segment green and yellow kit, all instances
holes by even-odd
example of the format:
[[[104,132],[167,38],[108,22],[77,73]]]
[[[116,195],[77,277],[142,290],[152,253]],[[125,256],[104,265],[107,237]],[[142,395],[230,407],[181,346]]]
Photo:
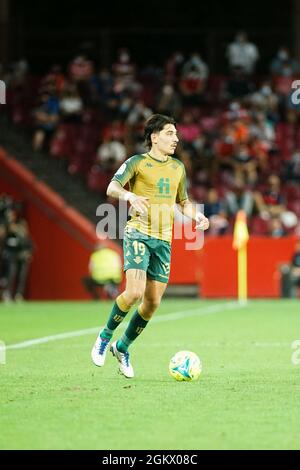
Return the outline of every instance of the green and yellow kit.
[[[147,276],[152,279],[167,283],[169,278],[170,266],[172,231],[174,216],[175,203],[180,203],[188,198],[186,186],[186,175],[183,163],[175,158],[170,157],[164,162],[155,159],[148,154],[134,155],[124,162],[111,180],[119,182],[122,186],[129,185],[129,190],[138,196],[143,196],[149,198],[149,207],[147,213],[143,214],[133,211],[131,213],[131,218],[127,223],[125,230],[123,247],[124,251],[124,270],[133,269],[141,269],[147,272]]]

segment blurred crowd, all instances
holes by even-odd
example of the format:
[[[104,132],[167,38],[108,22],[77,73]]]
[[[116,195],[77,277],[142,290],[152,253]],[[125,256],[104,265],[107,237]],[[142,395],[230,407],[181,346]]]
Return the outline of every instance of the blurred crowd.
[[[6,302],[17,301],[22,301],[25,294],[29,268],[31,260],[33,248],[32,242],[29,234],[27,222],[22,216],[22,204],[14,200],[6,194],[0,194],[0,291],[2,300]]]
[[[69,173],[81,175],[90,189],[104,195],[112,174],[128,156],[144,152],[143,127],[145,120],[154,112],[173,116],[178,123],[180,142],[175,155],[185,163],[189,184],[189,191],[194,201],[205,204],[205,211],[211,222],[210,233],[216,235],[231,234],[235,215],[240,208],[246,210],[251,233],[279,238],[291,233],[300,235],[300,106],[292,102],[292,82],[300,77],[300,67],[286,46],[282,46],[276,51],[265,76],[256,76],[256,67],[261,56],[258,47],[249,40],[245,32],[239,32],[226,49],[228,67],[223,76],[215,75],[209,68],[200,52],[196,51],[187,56],[181,51],[175,51],[167,58],[163,67],[151,65],[140,67],[133,62],[129,49],[120,49],[115,61],[110,68],[100,68],[86,55],[81,54],[73,58],[64,71],[59,65],[54,65],[44,77],[31,76],[27,62],[22,60],[1,73],[8,85],[8,103],[12,122],[28,126],[33,130],[32,144],[34,152],[46,148],[53,157],[65,159]]]

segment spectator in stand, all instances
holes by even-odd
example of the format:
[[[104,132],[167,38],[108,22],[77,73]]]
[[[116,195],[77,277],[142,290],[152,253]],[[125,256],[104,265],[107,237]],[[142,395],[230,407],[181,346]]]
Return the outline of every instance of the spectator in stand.
[[[77,82],[82,82],[89,81],[92,77],[94,74],[94,66],[93,62],[83,55],[79,55],[74,58],[69,65],[69,76],[72,81]]]
[[[226,191],[225,196],[225,206],[226,212],[229,217],[235,216],[239,210],[244,210],[248,218],[252,217],[254,205],[254,199],[252,191],[248,190],[243,182],[243,180],[236,178],[234,182],[233,186],[231,190]]]
[[[299,64],[295,59],[291,58],[289,49],[284,46],[279,48],[276,56],[271,63],[270,70],[273,76],[282,77],[289,77],[294,76],[300,72],[300,68]]]
[[[95,67],[93,62],[84,54],[79,54],[81,55],[76,56],[69,65],[68,72],[68,76],[71,82],[76,83],[78,91],[85,105],[90,106],[93,102],[94,97],[93,94],[93,90],[90,84],[91,80],[95,73]]]
[[[8,220],[8,215],[9,211],[13,208],[13,202],[12,198],[8,195],[4,193],[0,194],[0,224],[5,226]]]
[[[275,137],[275,133],[273,124],[268,120],[263,112],[259,112],[254,114],[252,118],[252,122],[249,128],[249,141],[251,152],[257,162],[259,167],[263,172],[267,171],[269,166],[268,162],[270,154],[276,152]]]
[[[179,88],[182,95],[183,103],[186,107],[191,106],[199,105],[203,100],[203,93],[205,88],[206,82],[208,75],[208,69],[207,65],[203,62],[199,54],[193,53],[189,61],[188,60],[185,64],[182,71],[182,75],[179,84]]]
[[[300,286],[300,239],[296,243],[294,253],[289,264],[285,264],[280,267],[281,275],[281,281],[282,297],[293,298],[298,298],[298,290]]]
[[[209,69],[207,65],[203,60],[201,56],[198,52],[193,52],[188,60],[183,64],[182,75],[183,77],[187,77],[192,76],[200,79],[201,80],[207,80],[207,79],[209,75]]]
[[[172,84],[167,82],[164,85],[158,98],[156,108],[157,108],[157,112],[166,115],[172,116],[176,120],[178,120],[181,114],[182,106],[180,94],[176,92]]]
[[[26,81],[28,77],[29,69],[29,65],[26,59],[24,58],[12,64],[10,72],[5,78],[5,83],[8,84],[8,83],[14,88],[22,87],[22,86],[26,84]]]
[[[55,76],[51,73],[49,73],[43,77],[41,81],[40,86],[38,91],[39,95],[47,94],[48,95],[54,96],[58,96],[57,87]]]
[[[278,113],[278,108],[279,100],[277,94],[273,92],[272,86],[270,81],[266,80],[262,84],[258,90],[257,90],[249,96],[249,102],[253,110],[257,112],[264,112],[267,117],[273,122],[277,122],[279,118]]]
[[[279,217],[274,216],[269,220],[269,224],[268,233],[270,237],[275,238],[281,238],[285,236],[286,234],[286,232],[282,223]]]
[[[29,265],[31,260],[32,250],[32,243],[29,235],[26,221],[18,218],[17,212],[13,210],[10,210],[8,216],[8,220],[5,237],[3,242],[2,261],[4,284],[4,288],[2,296],[3,301],[8,302],[13,300],[20,301],[24,300],[24,294],[28,275]]]
[[[219,134],[215,140],[213,144],[214,151],[216,155],[215,164],[215,173],[220,173],[220,168],[224,170],[224,166],[228,167],[233,168],[232,156],[233,156],[235,145],[235,137],[233,133],[231,125],[229,123],[225,123],[219,130]]]
[[[191,112],[186,111],[183,116],[181,122],[177,126],[178,131],[182,140],[182,144],[185,149],[191,151],[195,154],[198,150],[202,148],[203,144],[201,139],[201,135],[200,128],[193,116]]]
[[[248,147],[247,150],[247,155],[243,154],[239,155],[241,147],[247,144],[249,137],[249,130],[238,104],[235,110],[232,103],[230,111],[226,112],[223,119],[224,125],[221,127],[219,136],[215,140],[213,145],[217,156],[215,163],[215,172],[219,171],[219,167],[233,170],[240,177],[241,177],[240,173],[244,174],[244,170],[249,170],[245,167],[250,159],[248,153]]]
[[[142,101],[138,100],[133,106],[128,116],[127,120],[127,124],[131,126],[133,126],[137,124],[142,123],[150,116],[153,114],[153,111],[145,105]]]
[[[289,49],[285,47],[281,47],[278,52],[276,57],[272,60],[271,65],[271,72],[273,76],[273,85],[276,92],[282,101],[287,98],[290,94],[292,87],[292,83],[294,80],[296,75],[300,72],[300,68],[298,63],[290,57]]]
[[[125,83],[133,80],[135,75],[135,66],[131,61],[130,53],[129,52],[127,48],[121,48],[118,52],[117,62],[113,65],[113,71],[117,79],[124,80]]]
[[[261,193],[257,191],[255,194],[255,200],[257,208],[261,218],[265,220],[270,220],[270,233],[281,233],[280,230],[282,230],[284,235],[289,231],[293,231],[296,230],[298,219],[295,213],[287,209],[285,199],[282,194],[280,179],[278,176],[273,174],[269,176],[267,189]]]
[[[247,144],[249,139],[249,118],[248,114],[243,115],[240,111],[236,116],[233,115],[231,120],[231,124],[232,132],[234,137],[235,143],[240,144]]]
[[[104,106],[106,102],[109,98],[113,89],[114,81],[113,77],[110,71],[106,68],[101,68],[99,72],[92,77],[89,82],[91,97],[94,104],[99,104]]]
[[[126,120],[127,138],[125,144],[127,149],[127,153],[135,153],[137,154],[145,152],[144,137],[144,124],[148,117],[153,114],[152,110],[145,105],[141,100],[137,100],[133,105],[130,111]]]
[[[61,95],[59,104],[61,116],[63,122],[76,123],[81,122],[81,117],[83,109],[83,103],[81,98],[78,92],[77,87],[75,83],[69,83],[65,85]]]
[[[253,157],[256,164],[257,169],[260,173],[260,175],[265,174],[269,174],[269,154],[273,151],[273,147],[271,147],[269,142],[262,140],[255,136],[252,136],[249,142],[249,146],[250,152]],[[256,182],[255,178],[253,182]],[[258,173],[257,178],[258,180]]]
[[[6,287],[6,280],[4,276],[5,275],[4,270],[3,260],[2,256],[4,240],[5,240],[7,227],[9,219],[9,214],[13,207],[13,201],[11,197],[4,193],[0,195],[0,290]]]
[[[231,71],[235,70],[237,68],[246,75],[250,75],[254,73],[256,64],[259,57],[259,52],[257,46],[249,41],[246,32],[240,31],[236,36],[234,42],[228,45],[227,52],[227,56],[229,63],[229,67]]]
[[[167,60],[165,70],[165,76],[166,80],[173,84],[177,83],[180,77],[181,77],[182,69],[184,61],[184,57],[181,51],[175,51]]]
[[[114,171],[120,167],[121,163],[125,160],[126,156],[126,148],[122,142],[109,137],[108,136],[103,142],[98,149],[97,154],[97,161],[103,169],[110,171]]]
[[[254,196],[257,208],[259,213],[262,218],[266,220],[272,217],[278,217],[286,210],[285,205],[285,200],[283,196],[281,190],[281,186],[280,179],[277,175],[273,174],[268,177],[268,186],[265,191],[261,193],[257,191]]]
[[[124,121],[123,122],[127,120],[129,114],[133,108],[135,103],[135,101],[130,95],[124,94],[121,98],[120,102],[119,103],[119,108],[118,108],[120,120]]]
[[[38,107],[34,110],[35,130],[33,137],[32,145],[34,150],[37,151],[41,150],[44,144],[46,138],[51,137],[57,126],[59,121],[59,101],[56,95],[52,95],[44,93],[40,97]]]
[[[204,206],[205,216],[209,219],[210,223],[209,234],[215,236],[222,235],[226,233],[228,226],[228,222],[226,214],[226,210],[224,205],[222,201],[218,198],[218,194],[215,188],[210,188],[207,194]]]
[[[55,65],[51,67],[49,74],[55,86],[55,94],[60,95],[64,88],[65,84],[65,76],[60,65]]]
[[[182,80],[194,80],[196,83],[196,92],[201,94],[204,90],[209,74],[209,69],[206,63],[202,59],[200,54],[196,52],[193,52],[189,60],[184,63],[182,71]]]
[[[250,132],[250,136],[257,138],[269,144],[271,149],[272,144],[275,140],[275,134],[274,127],[263,112],[258,112],[253,115],[252,119],[252,123],[249,130]]]
[[[246,181],[250,185],[254,186],[257,181],[258,176],[257,175],[257,162],[253,156],[251,152],[250,146],[244,143],[240,143],[235,146],[234,156],[233,159],[234,164],[235,176],[237,180]]]
[[[299,183],[300,185],[300,148],[299,148],[294,151],[290,161],[286,162],[285,167],[285,177],[287,181]]]
[[[140,88],[139,84],[135,80],[136,67],[131,61],[130,53],[127,48],[121,48],[118,53],[117,61],[112,67],[115,79],[115,86],[120,93],[125,92],[132,92],[136,93]]]
[[[9,213],[10,211],[13,207],[13,201],[11,197],[4,193],[0,195],[0,259],[3,246],[3,242],[5,237],[6,232],[6,228],[8,221]],[[1,270],[1,262],[0,264],[0,272]]]

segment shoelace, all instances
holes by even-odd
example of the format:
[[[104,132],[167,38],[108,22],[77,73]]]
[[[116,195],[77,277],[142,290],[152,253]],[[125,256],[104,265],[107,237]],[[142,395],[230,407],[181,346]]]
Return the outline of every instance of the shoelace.
[[[123,354],[126,366],[127,367],[129,367],[129,354],[130,353],[127,352],[123,353]]]
[[[110,340],[106,340],[102,338],[101,338],[100,342],[99,353],[100,354],[102,355],[105,351],[106,347],[107,348],[109,341]]]

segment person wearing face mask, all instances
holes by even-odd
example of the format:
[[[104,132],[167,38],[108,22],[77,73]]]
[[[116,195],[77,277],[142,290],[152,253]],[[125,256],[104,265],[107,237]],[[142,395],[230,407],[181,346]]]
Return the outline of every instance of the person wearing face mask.
[[[291,57],[288,47],[283,46],[279,48],[276,56],[271,63],[270,70],[273,76],[282,77],[291,77],[300,72],[300,68],[298,62]]]
[[[273,121],[276,121],[277,119],[278,108],[279,100],[278,96],[273,91],[271,82],[267,80],[268,81],[263,81],[259,89],[252,93],[250,97],[250,101],[257,111],[262,111],[268,114],[269,118]]]
[[[163,87],[157,101],[157,105],[156,107],[159,113],[167,115],[172,115],[175,119],[179,118],[181,111],[182,107],[181,98],[180,96],[174,88],[172,84],[167,82]]]
[[[133,64],[131,60],[130,53],[127,48],[121,48],[118,52],[117,62],[113,64],[112,68],[115,78],[115,87],[117,87],[119,91],[133,91],[138,86],[135,79],[136,68],[134,64]]]
[[[291,160],[286,163],[286,180],[300,183],[300,148],[296,149],[291,158]]]
[[[201,80],[205,80],[207,79],[209,74],[209,70],[207,64],[204,62],[199,53],[195,52],[193,54],[192,52],[190,59],[183,65],[183,69],[182,74],[184,78],[191,77],[197,78],[197,79]]]
[[[207,79],[209,74],[209,70],[207,64],[204,62],[199,53],[196,52],[192,53],[190,58],[183,66],[182,75],[179,86],[181,93],[186,97],[185,102],[186,106],[191,105],[196,102],[194,100],[202,94],[205,88]]]
[[[281,273],[281,293],[282,297],[297,298],[298,294],[298,290],[300,287],[300,238],[296,243],[293,255],[292,255],[290,263],[282,265],[280,269]]]

